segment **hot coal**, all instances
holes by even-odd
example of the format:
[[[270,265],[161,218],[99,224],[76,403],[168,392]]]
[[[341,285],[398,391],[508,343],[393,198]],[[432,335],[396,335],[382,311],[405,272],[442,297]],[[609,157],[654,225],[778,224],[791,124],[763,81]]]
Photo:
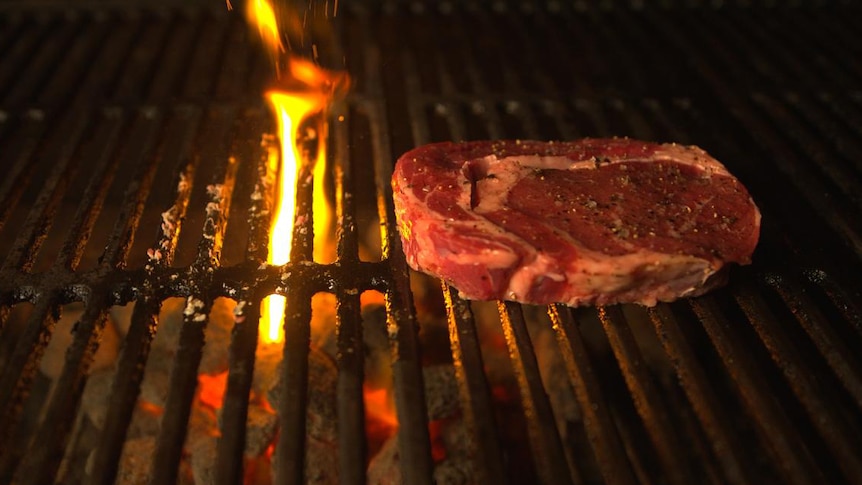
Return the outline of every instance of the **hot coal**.
[[[309,353],[309,369],[306,431],[308,436],[317,438],[326,443],[337,443],[336,385],[337,379],[337,368],[333,359],[318,349],[312,348]],[[267,395],[269,401],[274,409],[279,408],[282,382],[279,374],[277,382]]]

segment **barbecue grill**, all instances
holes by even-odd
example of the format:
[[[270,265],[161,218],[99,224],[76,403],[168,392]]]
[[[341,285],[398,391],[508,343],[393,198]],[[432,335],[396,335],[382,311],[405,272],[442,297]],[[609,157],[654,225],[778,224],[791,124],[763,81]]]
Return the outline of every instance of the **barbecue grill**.
[[[282,266],[264,265],[272,198],[267,194],[266,137],[275,128],[261,96],[272,72],[241,15],[219,3],[0,3],[0,10],[0,306],[0,483],[313,483],[312,460],[327,460],[340,483],[370,483],[369,466],[387,449],[370,441],[366,397],[372,336],[382,337],[397,421],[390,478],[397,483],[734,483],[854,483],[862,478],[862,284],[862,141],[862,10],[848,2],[695,1],[627,2],[433,2],[341,1],[319,62],[351,73],[353,91],[327,115],[330,174],[326,191],[315,194],[308,172],[300,177],[292,262]],[[394,224],[389,177],[397,155],[431,141],[500,138],[573,139],[585,136],[624,136],[699,145],[721,160],[749,189],[763,213],[763,235],[752,266],[732,269],[728,286],[703,296],[647,309],[629,305],[575,309],[464,301],[455,290],[408,271]],[[309,403],[317,398],[319,294],[332,295],[333,420],[338,424],[322,458],[310,458]],[[464,452],[441,457],[426,369],[432,364],[452,364]],[[212,347],[220,347],[226,373],[206,456],[192,451],[203,368]],[[286,296],[285,343],[275,365],[257,353],[260,299],[274,292]],[[256,380],[267,364],[281,383],[273,388],[269,450],[250,460],[247,448],[257,427]],[[314,196],[333,200],[337,233],[334,262],[313,259]],[[161,363],[163,401],[147,416],[147,384]],[[366,292],[386,294],[376,314],[362,300]],[[442,474],[441,463],[458,458],[460,474]],[[161,338],[174,339],[170,360],[163,357]],[[87,411],[90,397],[104,402],[101,412]],[[211,332],[219,323],[228,330],[220,343]],[[111,338],[118,349],[103,363]],[[177,300],[174,316],[163,308]]]

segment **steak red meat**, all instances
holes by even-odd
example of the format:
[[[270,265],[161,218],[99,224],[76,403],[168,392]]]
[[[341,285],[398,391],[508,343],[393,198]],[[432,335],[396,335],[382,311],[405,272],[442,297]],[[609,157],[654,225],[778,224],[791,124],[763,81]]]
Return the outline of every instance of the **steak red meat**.
[[[570,142],[494,141],[431,144],[411,150],[398,160],[392,180],[397,221],[407,260],[412,268],[434,275],[456,287],[465,299],[505,299],[536,304],[558,302],[573,306],[633,302],[647,305],[700,294],[720,283],[726,263],[748,264],[759,238],[760,214],[744,186],[717,161],[697,147],[613,138]]]

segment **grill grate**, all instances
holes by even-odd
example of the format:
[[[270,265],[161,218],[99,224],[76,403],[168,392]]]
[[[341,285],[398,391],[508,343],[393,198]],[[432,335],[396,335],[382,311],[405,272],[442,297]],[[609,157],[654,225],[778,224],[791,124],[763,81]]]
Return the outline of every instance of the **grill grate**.
[[[154,484],[188,482],[187,457],[199,378],[219,297],[239,302],[231,328],[226,386],[210,473],[194,475],[195,483],[254,481],[246,457],[250,397],[262,363],[256,353],[260,299],[273,292],[287,296],[286,337],[276,409],[280,429],[274,450],[275,484],[309,481],[307,416],[313,392],[314,294],[334,293],[337,440],[332,444],[340,483],[365,483],[370,454],[363,397],[371,360],[365,342],[370,334],[386,335],[398,428],[398,455],[402,483],[452,483],[437,475],[423,375],[425,365],[435,358],[454,364],[475,483],[849,483],[862,474],[862,362],[862,313],[860,299],[862,151],[862,38],[856,33],[862,10],[842,3],[786,6],[682,5],[668,1],[655,9],[609,1],[590,9],[584,3],[497,3],[343,2],[337,22],[344,60],[356,89],[329,117],[328,152],[337,228],[336,262],[316,262],[314,256],[311,174],[300,178],[292,263],[277,268],[264,265],[271,203],[261,134],[273,131],[261,94],[270,74],[242,19],[218,6],[0,6],[0,165],[0,255],[0,483],[106,483],[129,480],[120,473],[157,338],[169,330],[159,313],[166,299],[181,297],[185,302],[158,426],[147,435],[154,443],[142,480]],[[725,163],[747,185],[763,211],[763,238],[753,266],[733,270],[729,286],[705,296],[646,309],[632,306],[580,309],[471,302],[408,271],[394,224],[389,185],[392,159],[417,144],[450,139],[561,138],[616,135],[699,144]],[[117,307],[135,302],[117,360],[96,445],[81,443],[91,421],[81,403],[93,383],[98,349],[107,345]],[[71,335],[61,371],[50,379],[41,367],[63,335]],[[360,302],[363,291],[386,293],[385,319],[369,318]],[[428,335],[436,326],[448,331],[448,349]],[[64,321],[72,303],[83,304],[80,316]],[[556,358],[561,378],[547,369]]]

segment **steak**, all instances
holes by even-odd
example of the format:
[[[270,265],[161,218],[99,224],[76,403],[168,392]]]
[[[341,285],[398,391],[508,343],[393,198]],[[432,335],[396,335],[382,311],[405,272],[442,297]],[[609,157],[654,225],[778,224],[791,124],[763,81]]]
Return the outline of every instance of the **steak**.
[[[564,142],[508,141],[447,142],[422,146],[403,155],[395,165],[392,184],[397,223],[407,261],[412,268],[438,277],[458,289],[462,297],[479,300],[504,299],[533,304],[563,303],[572,306],[631,302],[650,306],[682,297],[699,295],[723,282],[727,263],[749,264],[758,240],[761,216],[745,187],[719,162],[697,147],[613,138]]]

